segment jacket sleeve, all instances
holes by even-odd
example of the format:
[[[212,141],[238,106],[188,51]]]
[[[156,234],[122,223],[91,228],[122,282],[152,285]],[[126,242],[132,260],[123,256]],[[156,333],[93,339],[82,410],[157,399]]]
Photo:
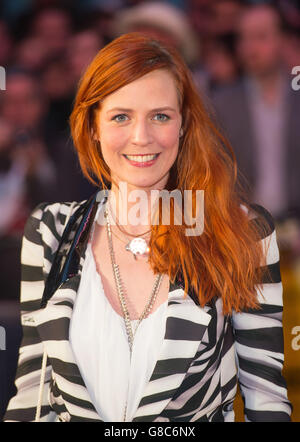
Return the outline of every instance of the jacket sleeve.
[[[272,217],[265,209],[261,208],[267,213],[269,229],[265,237],[261,238],[266,256],[266,264],[270,272],[271,278],[263,277],[262,294],[257,293],[261,308],[233,314],[232,321],[235,339],[235,346],[239,385],[244,404],[245,421],[267,422],[276,421],[290,421],[292,406],[288,399],[286,382],[282,374],[284,359],[284,348],[282,322],[283,302],[282,296],[283,292],[280,270],[279,254],[274,223]]]
[[[48,203],[41,203],[33,210],[26,223],[22,240],[21,257],[21,291],[20,295],[21,311],[21,322],[23,335],[19,351],[18,363],[15,381],[15,385],[17,389],[16,395],[10,399],[3,421],[34,421],[38,397],[43,351],[43,346],[36,329],[34,321],[34,312],[40,308],[40,303],[44,288],[43,262],[44,252],[41,235],[39,229],[40,224],[44,209]],[[52,421],[56,415],[51,409],[48,400],[48,394],[51,371],[51,367],[48,359],[47,365],[43,395],[40,421]]]

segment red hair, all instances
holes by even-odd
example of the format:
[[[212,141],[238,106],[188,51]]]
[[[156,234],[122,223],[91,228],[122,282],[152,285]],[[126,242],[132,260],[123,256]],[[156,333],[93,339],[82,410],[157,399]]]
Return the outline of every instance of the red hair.
[[[224,314],[249,308],[258,308],[257,289],[261,288],[262,267],[265,263],[265,256],[260,238],[268,230],[264,220],[259,224],[249,222],[249,216],[241,208],[241,203],[251,210],[239,181],[236,160],[231,146],[213,122],[204,105],[188,68],[175,48],[137,32],[131,32],[116,39],[100,50],[84,74],[80,82],[70,120],[71,132],[83,173],[93,184],[106,188],[111,181],[109,169],[104,161],[99,143],[93,139],[92,132],[95,128],[95,115],[100,103],[105,97],[131,82],[156,69],[166,69],[173,75],[177,89],[183,122],[184,134],[180,142],[178,155],[175,163],[171,169],[167,189],[179,189],[204,190],[205,204],[205,220],[203,233],[199,236],[185,236],[185,225],[158,225],[152,226],[149,262],[154,272],[167,273],[172,283],[181,273],[183,277],[185,291],[193,290],[202,307],[217,296],[222,298]]]

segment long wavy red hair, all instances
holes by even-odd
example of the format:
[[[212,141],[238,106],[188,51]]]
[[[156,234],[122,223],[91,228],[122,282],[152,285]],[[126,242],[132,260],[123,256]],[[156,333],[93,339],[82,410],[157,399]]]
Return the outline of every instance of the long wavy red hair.
[[[99,108],[100,101],[123,86],[156,69],[166,69],[173,75],[177,89],[183,121],[184,135],[181,139],[177,159],[171,170],[167,190],[178,189],[204,190],[205,205],[204,232],[198,236],[185,236],[185,225],[157,225],[152,227],[149,262],[154,272],[167,273],[172,283],[180,274],[184,282],[185,291],[194,290],[202,307],[217,296],[223,299],[223,313],[228,314],[250,308],[258,308],[257,292],[261,289],[260,283],[265,262],[265,252],[259,239],[267,230],[267,224],[262,220],[259,224],[249,222],[249,216],[241,208],[241,203],[250,210],[245,192],[240,183],[235,156],[229,143],[217,128],[197,90],[190,72],[177,50],[161,42],[137,32],[131,32],[116,39],[100,50],[87,69],[80,81],[70,121],[71,133],[83,173],[91,183],[106,189],[111,182],[110,173],[101,153],[101,148],[91,135],[95,129],[95,113]]]

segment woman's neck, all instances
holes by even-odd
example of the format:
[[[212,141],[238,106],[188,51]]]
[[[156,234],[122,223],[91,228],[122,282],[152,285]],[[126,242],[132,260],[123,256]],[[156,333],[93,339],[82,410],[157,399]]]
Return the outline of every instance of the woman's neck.
[[[118,189],[113,183],[108,196],[108,207],[111,215],[116,222],[118,224],[127,232],[134,235],[139,235],[151,229],[151,208],[153,204],[152,195],[151,189],[142,189],[131,186],[125,182],[121,182]]]

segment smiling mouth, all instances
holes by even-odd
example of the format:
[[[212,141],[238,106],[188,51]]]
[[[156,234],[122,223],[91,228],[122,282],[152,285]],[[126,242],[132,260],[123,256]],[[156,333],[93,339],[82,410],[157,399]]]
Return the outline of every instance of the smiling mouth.
[[[157,158],[160,153],[156,153],[158,154],[151,154],[153,155],[148,154],[136,155],[128,155],[124,154],[124,157],[131,161],[133,161],[143,163],[147,162],[152,161]]]

